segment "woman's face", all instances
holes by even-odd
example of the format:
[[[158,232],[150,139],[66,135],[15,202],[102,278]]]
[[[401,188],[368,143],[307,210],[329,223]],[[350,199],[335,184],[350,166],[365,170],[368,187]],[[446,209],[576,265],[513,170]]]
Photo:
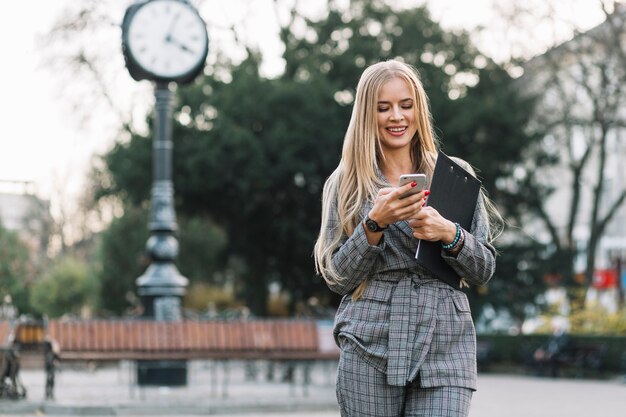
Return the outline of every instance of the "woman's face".
[[[415,114],[413,93],[408,83],[401,78],[396,77],[384,83],[379,93],[377,104],[377,111],[378,133],[383,151],[396,151],[404,148],[410,149],[411,141],[415,134],[417,129],[416,116]]]

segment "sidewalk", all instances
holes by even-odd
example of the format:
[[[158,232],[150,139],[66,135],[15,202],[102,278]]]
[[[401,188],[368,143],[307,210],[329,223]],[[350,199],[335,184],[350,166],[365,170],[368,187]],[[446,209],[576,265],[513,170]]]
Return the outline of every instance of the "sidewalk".
[[[134,380],[134,370],[127,361],[120,365],[95,370],[63,368],[57,373],[55,387],[55,401],[44,401],[45,374],[42,369],[29,369],[21,371],[21,379],[27,390],[27,399],[22,401],[0,401],[0,414],[25,415],[202,415],[249,413],[316,411],[336,411],[334,387],[334,376],[336,363],[318,364],[311,369],[311,383],[305,387],[302,382],[302,367],[298,367],[295,373],[295,384],[280,381],[285,369],[279,364],[275,369],[275,380],[267,382],[267,363],[259,363],[257,368],[258,374],[254,380],[246,379],[243,363],[235,362],[229,364],[227,370],[224,365],[201,361],[191,361],[188,366],[188,385],[184,387],[138,387],[130,382]]]
[[[91,371],[80,369],[63,369],[57,376],[55,401],[43,401],[44,375],[43,370],[24,370],[21,377],[29,392],[26,401],[0,401],[0,415],[27,416],[53,415],[58,416],[116,415],[121,416],[190,416],[197,415],[262,417],[339,417],[334,390],[334,371],[333,364],[315,366],[312,371],[310,384],[307,390],[302,389],[300,369],[296,374],[297,385],[280,382],[268,382],[265,377],[266,365],[261,364],[255,381],[246,380],[242,363],[233,363],[230,367],[228,388],[226,392],[212,383],[216,379],[221,382],[225,370],[219,366],[215,379],[212,364],[205,362],[191,362],[189,369],[189,386],[180,388],[131,388],[132,369],[128,364]],[[479,376],[479,390],[474,394],[470,417],[623,417],[626,413],[626,383],[620,378],[605,381],[539,378],[529,376],[484,374]],[[282,374],[280,367],[276,369],[276,377]]]
[[[516,376],[484,374],[479,376],[478,383],[478,391],[474,394],[469,417],[626,417],[626,384],[621,378],[603,381],[597,380],[557,379],[515,375]]]

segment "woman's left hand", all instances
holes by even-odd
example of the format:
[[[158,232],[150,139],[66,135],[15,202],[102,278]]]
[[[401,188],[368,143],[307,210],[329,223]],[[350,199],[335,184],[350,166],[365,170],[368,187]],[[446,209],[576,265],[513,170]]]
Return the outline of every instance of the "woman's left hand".
[[[409,223],[413,231],[413,236],[418,239],[429,241],[441,241],[446,244],[450,243],[455,239],[456,233],[456,227],[454,223],[441,216],[437,210],[432,207],[424,206],[419,212],[415,218],[409,220]]]

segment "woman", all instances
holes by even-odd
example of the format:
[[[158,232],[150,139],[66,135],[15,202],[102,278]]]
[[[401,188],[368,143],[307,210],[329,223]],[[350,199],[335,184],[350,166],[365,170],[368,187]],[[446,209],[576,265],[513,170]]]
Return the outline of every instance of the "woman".
[[[386,61],[367,67],[358,83],[352,116],[345,136],[341,161],[324,186],[321,231],[315,246],[316,268],[332,290],[344,296],[336,314],[334,334],[341,351],[337,380],[337,396],[342,416],[464,416],[468,414],[472,393],[476,388],[476,347],[475,332],[466,295],[438,279],[418,264],[414,257],[418,239],[441,242],[443,259],[469,284],[483,285],[490,279],[495,269],[495,251],[491,244],[487,198],[481,195],[478,200],[471,230],[463,230],[425,204],[428,189],[401,199],[416,183],[396,187],[400,174],[425,173],[431,178],[437,154],[427,97],[416,72],[412,67],[397,61]],[[469,170],[469,164],[456,160]]]

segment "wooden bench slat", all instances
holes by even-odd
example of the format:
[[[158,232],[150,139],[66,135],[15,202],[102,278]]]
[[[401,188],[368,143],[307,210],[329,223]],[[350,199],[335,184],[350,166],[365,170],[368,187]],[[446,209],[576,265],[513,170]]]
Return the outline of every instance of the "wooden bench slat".
[[[89,358],[93,360],[107,360],[149,358],[201,358],[232,359],[236,358],[279,359],[333,358],[339,354],[334,351],[320,351],[317,323],[310,320],[199,321],[163,322],[140,320],[129,320],[71,321],[51,320],[48,325],[48,333],[61,347],[61,357],[66,359]]]

